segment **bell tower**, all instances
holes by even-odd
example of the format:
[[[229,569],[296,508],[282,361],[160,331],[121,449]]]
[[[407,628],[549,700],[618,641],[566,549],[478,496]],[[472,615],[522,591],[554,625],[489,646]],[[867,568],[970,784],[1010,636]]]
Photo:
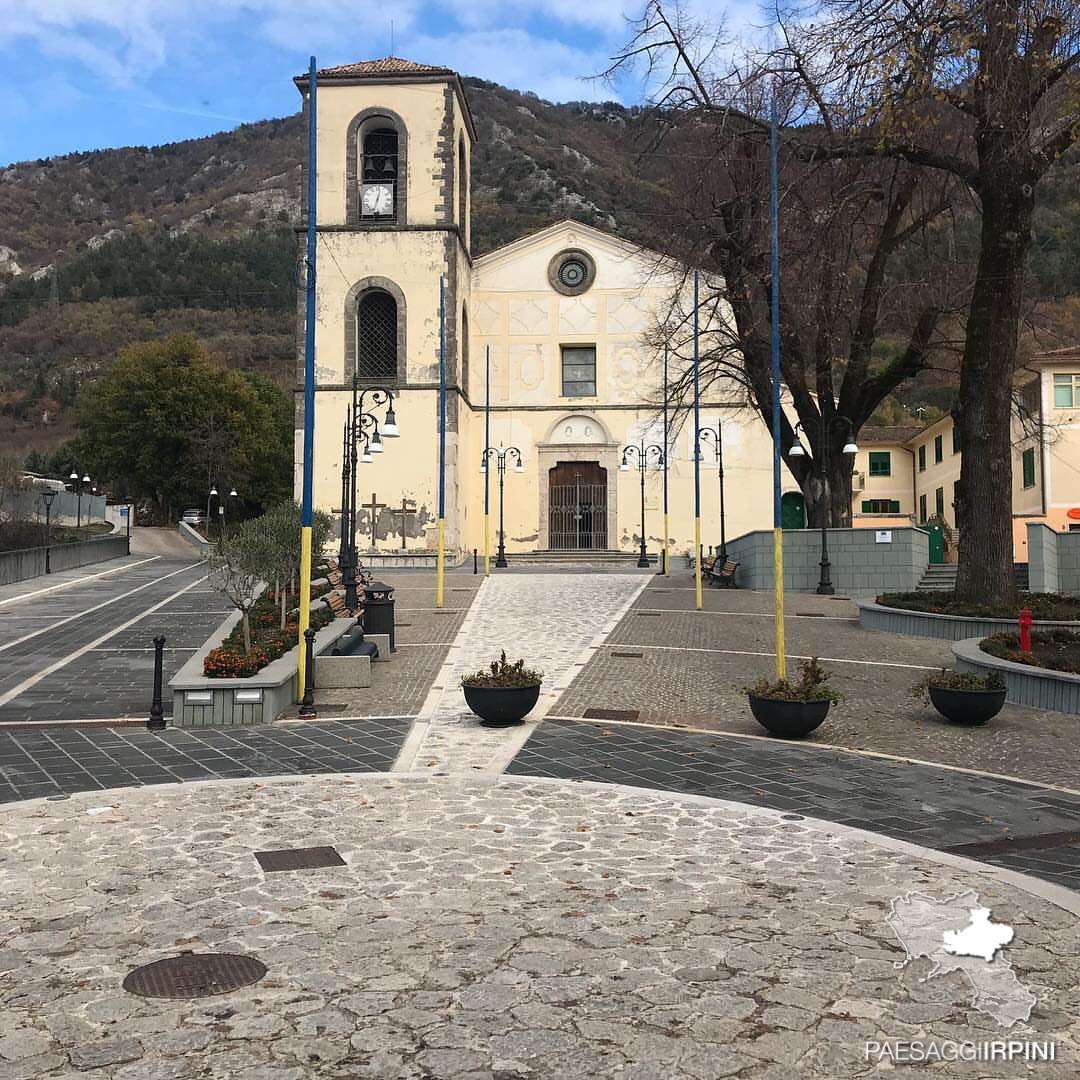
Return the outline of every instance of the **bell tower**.
[[[433,548],[438,488],[439,294],[443,279],[446,394],[446,511],[448,551],[460,546],[458,449],[468,409],[461,371],[467,366],[466,323],[472,267],[470,252],[469,167],[474,128],[460,76],[448,69],[389,57],[318,70],[316,177],[303,179],[316,184],[317,223],[315,356],[316,360],[314,493],[317,508],[335,511],[340,503],[343,425],[351,403],[354,374],[360,389],[386,388],[393,392],[400,436],[358,469],[359,489],[390,505],[416,501],[407,548]],[[294,79],[308,107],[308,75]],[[297,411],[297,430],[302,430],[302,376]],[[385,534],[393,530],[388,513]]]

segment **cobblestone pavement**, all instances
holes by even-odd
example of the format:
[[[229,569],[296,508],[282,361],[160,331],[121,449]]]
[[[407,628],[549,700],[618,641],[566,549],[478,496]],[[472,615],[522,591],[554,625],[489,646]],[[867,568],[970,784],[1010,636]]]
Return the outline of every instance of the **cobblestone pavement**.
[[[1079,1066],[1080,919],[1068,909],[972,866],[950,866],[849,833],[751,808],[612,787],[369,774],[298,781],[241,781],[74,796],[65,802],[34,801],[8,809],[0,826],[0,1067],[6,1080],[90,1076],[119,1080],[308,1080],[568,1080],[572,1078],[789,1080],[864,1076],[866,1040],[1055,1040],[1057,1061],[1032,1072],[1023,1064],[937,1065],[935,1077],[1075,1076]],[[1038,999],[1029,1019],[1006,1030],[972,1006],[972,988],[959,972],[924,982],[930,961],[910,961],[885,921],[893,899],[915,889],[939,899],[970,888],[1016,934],[1004,952],[1016,976]],[[128,971],[184,950],[254,954],[270,969],[262,981],[224,996],[184,1000],[143,999],[121,990]],[[254,851],[334,845],[346,865],[317,870],[263,873]]]
[[[531,737],[507,770],[509,774],[620,783],[731,800],[820,818],[940,850],[963,849],[963,854],[1080,890],[1080,794],[939,768],[824,749],[813,749],[780,740],[723,736],[634,725],[549,718]]]
[[[431,768],[437,771],[479,770],[501,772],[528,734],[545,715],[605,636],[611,631],[649,579],[635,574],[570,574],[559,576],[520,573],[486,578],[464,618],[396,766],[397,771]],[[504,650],[511,661],[521,658],[545,674],[540,698],[524,726],[504,729],[484,728],[466,706],[460,686],[460,676],[486,666]]]
[[[350,717],[414,717],[418,715],[444,662],[450,647],[482,582],[482,577],[457,572],[447,573],[443,609],[436,608],[435,576],[429,572],[388,567],[382,574],[394,585],[396,650],[387,663],[378,662],[372,670],[372,686],[367,688],[316,690],[316,704],[323,715]],[[288,717],[296,718],[297,710],[291,710]]]
[[[1080,758],[1071,750],[1080,738],[1080,717],[1009,705],[986,727],[971,728],[950,724],[908,690],[928,670],[953,665],[951,643],[864,630],[857,624],[855,603],[841,598],[788,594],[786,632],[790,671],[797,674],[798,656],[819,655],[845,700],[832,708],[828,720],[807,740],[869,750],[1080,789]],[[683,570],[669,579],[651,578],[649,586],[554,708],[554,715],[581,716],[590,708],[635,710],[640,721],[751,734],[764,733],[750,713],[743,687],[763,675],[774,677],[772,594],[706,588],[703,612],[694,611],[693,577]]]
[[[9,593],[0,609],[0,723],[48,723],[147,716],[152,695],[154,652],[152,638],[165,634],[164,679],[171,677],[219,624],[229,606],[205,583],[202,564],[161,558],[133,558],[103,574],[99,565],[82,568],[86,578],[55,590],[39,581],[19,583],[34,596],[19,600]]]

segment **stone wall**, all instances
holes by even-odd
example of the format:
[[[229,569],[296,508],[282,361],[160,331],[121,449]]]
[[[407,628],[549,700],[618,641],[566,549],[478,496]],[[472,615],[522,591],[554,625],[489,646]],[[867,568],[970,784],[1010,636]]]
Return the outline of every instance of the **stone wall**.
[[[915,589],[927,567],[929,558],[928,535],[921,530],[909,527],[889,529],[890,543],[877,542],[878,529],[828,529],[827,534],[832,583],[837,593],[849,595],[875,595],[882,592],[909,591]],[[773,588],[774,568],[774,533],[770,530],[757,530],[727,543],[729,557],[739,563],[735,584],[742,588],[768,590]],[[785,589],[800,592],[816,591],[820,575],[821,530],[783,531]]]
[[[49,550],[50,572],[57,572],[116,558],[127,554],[126,536],[120,536],[53,545]],[[45,547],[40,547],[0,553],[0,584],[7,584],[29,579],[45,574]]]

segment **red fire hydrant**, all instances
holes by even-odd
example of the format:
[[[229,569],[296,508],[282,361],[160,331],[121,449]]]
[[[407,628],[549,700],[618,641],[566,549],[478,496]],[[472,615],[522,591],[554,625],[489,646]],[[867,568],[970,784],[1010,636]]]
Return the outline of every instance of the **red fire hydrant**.
[[[1019,624],[1020,630],[1019,643],[1021,651],[1027,653],[1031,653],[1031,627],[1033,620],[1032,611],[1025,607],[1019,614]]]

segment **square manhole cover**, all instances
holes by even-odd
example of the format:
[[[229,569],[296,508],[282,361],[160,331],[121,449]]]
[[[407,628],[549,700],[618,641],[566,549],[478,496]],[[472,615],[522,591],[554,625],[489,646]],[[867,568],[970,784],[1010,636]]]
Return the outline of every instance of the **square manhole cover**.
[[[623,710],[599,708],[587,708],[583,714],[583,718],[628,722],[637,720],[639,715],[639,710]]]
[[[306,848],[273,850],[253,853],[264,872],[287,871],[347,865],[335,848],[328,846]]]

